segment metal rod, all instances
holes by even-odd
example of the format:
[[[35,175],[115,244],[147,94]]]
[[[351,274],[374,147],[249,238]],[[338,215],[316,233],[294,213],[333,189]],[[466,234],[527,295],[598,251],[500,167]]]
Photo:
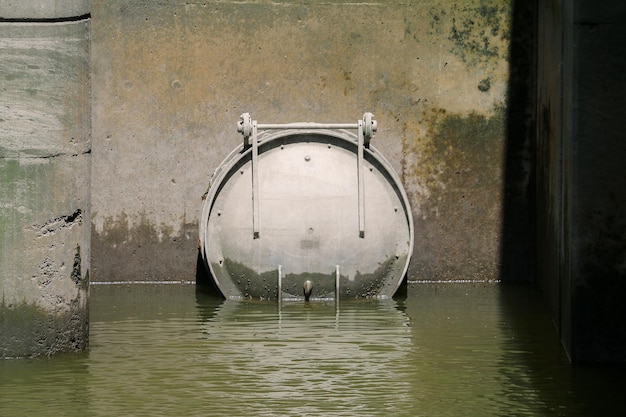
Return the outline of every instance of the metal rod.
[[[258,174],[258,152],[257,129],[257,122],[252,120],[252,188],[253,210],[253,239],[259,238],[260,231],[259,226],[259,197]]]
[[[364,180],[363,176],[364,162],[363,163],[364,155],[364,143],[363,122],[359,120],[358,125],[358,134],[357,132],[358,139],[357,162],[358,188],[358,211],[359,233],[359,238],[364,238]]]
[[[276,129],[358,129],[358,123],[339,123],[333,124],[306,122],[299,122],[295,123],[275,124],[257,124],[258,129],[263,129],[267,130]]]
[[[335,302],[337,309],[338,307],[339,303],[339,299],[340,279],[340,266],[336,264],[335,283]]]
[[[278,292],[277,296],[279,309],[281,308],[282,304],[282,265],[278,265]]]

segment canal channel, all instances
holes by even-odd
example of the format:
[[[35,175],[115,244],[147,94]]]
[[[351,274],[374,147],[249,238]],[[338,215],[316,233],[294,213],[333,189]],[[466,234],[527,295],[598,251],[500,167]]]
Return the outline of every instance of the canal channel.
[[[570,365],[537,291],[532,286],[475,282],[430,284],[409,282],[405,293],[392,300],[344,300],[337,306],[332,300],[309,302],[283,302],[280,308],[273,302],[223,300],[190,284],[92,285],[90,304],[90,348],[86,353],[0,361],[0,415],[5,416],[482,416],[618,416],[626,407],[622,369]]]

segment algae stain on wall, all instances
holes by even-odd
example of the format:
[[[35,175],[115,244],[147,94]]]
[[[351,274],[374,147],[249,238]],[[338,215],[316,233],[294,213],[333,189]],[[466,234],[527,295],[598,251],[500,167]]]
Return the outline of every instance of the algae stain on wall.
[[[419,124],[407,125],[403,143],[405,158],[401,175],[413,202],[416,232],[416,249],[411,267],[412,274],[422,279],[497,279],[499,236],[502,221],[501,215],[506,113],[504,107],[499,107],[490,115],[471,114],[466,115],[450,114],[442,109],[432,109],[423,112]]]
[[[443,2],[428,6],[427,13],[405,21],[407,41],[416,44],[410,68],[407,74],[411,84],[419,97],[419,110],[431,108],[439,108],[459,114],[473,112],[487,114],[493,111],[494,106],[506,101],[509,66],[511,3],[507,1],[483,1],[466,1],[463,5],[456,2]],[[415,25],[424,23],[425,19],[427,24],[421,27]]]
[[[99,281],[114,281],[193,280],[196,266],[187,262],[197,254],[197,235],[198,225],[197,221],[188,221],[183,217],[175,229],[168,223],[154,223],[146,213],[141,213],[138,220],[122,211],[117,217],[107,216],[99,230],[92,221],[92,250],[99,255],[92,260],[92,268]]]
[[[70,302],[70,308],[68,312],[53,314],[36,304],[23,302],[15,304],[10,304],[0,301],[0,358],[23,357],[50,356],[60,351],[82,351],[88,346],[88,324],[82,315],[87,296],[84,292],[80,298],[75,299]]]
[[[422,49],[409,76],[413,78],[420,98],[414,107],[417,113],[403,122],[401,175],[411,201],[415,219],[416,241],[409,276],[418,279],[499,279],[500,237],[502,218],[505,149],[507,117],[507,89],[509,70],[510,19],[511,3],[499,1],[478,1],[461,4],[453,2],[430,6],[428,27],[422,33],[407,24],[406,33],[418,44],[427,44],[435,51],[429,56]]]

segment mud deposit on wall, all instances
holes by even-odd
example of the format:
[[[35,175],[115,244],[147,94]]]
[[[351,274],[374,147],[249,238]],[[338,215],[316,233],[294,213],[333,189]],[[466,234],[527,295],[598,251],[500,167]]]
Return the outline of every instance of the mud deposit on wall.
[[[415,218],[416,238],[414,255],[410,269],[410,276],[415,279],[470,279],[489,280],[498,278],[498,254],[501,219],[502,182],[505,121],[505,110],[499,107],[493,114],[486,116],[476,114],[462,115],[448,114],[444,109],[434,109],[422,112],[420,126],[429,126],[430,135],[421,135],[408,125],[404,143],[405,159],[402,174],[404,182],[409,184],[411,199],[420,203],[413,208]]]
[[[88,325],[85,316],[86,291],[81,291],[81,296],[69,303],[69,311],[57,314],[48,312],[35,304],[20,303],[15,305],[0,303],[0,358],[33,357],[42,355],[50,356],[58,352],[77,351],[83,351],[88,346]]]
[[[124,212],[116,218],[108,217],[104,220],[103,231],[98,231],[92,222],[92,250],[99,255],[92,260],[92,271],[93,280],[100,282],[113,281],[194,280],[196,271],[197,243],[198,226],[196,221],[189,223],[182,219],[178,234],[174,232],[172,227],[163,224],[157,225],[147,220],[146,215],[141,215],[138,224],[131,224],[129,217]]]

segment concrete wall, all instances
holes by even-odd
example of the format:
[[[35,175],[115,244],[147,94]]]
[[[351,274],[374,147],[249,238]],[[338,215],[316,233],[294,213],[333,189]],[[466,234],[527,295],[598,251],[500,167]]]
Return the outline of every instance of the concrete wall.
[[[241,139],[234,128],[240,113],[249,112],[262,123],[299,121],[354,122],[366,111],[374,112],[380,128],[372,143],[385,154],[400,175],[410,197],[416,229],[415,252],[409,273],[410,279],[499,279],[504,205],[505,140],[507,133],[511,2],[499,0],[441,1],[437,2],[379,1],[360,3],[341,1],[310,2],[222,1],[160,2],[148,1],[94,0],[92,4],[93,131],[94,147],[92,200],[93,276],[96,281],[194,279],[200,198],[214,169]],[[528,187],[528,166],[520,169],[518,188]]]
[[[0,108],[0,294],[0,357],[28,356],[83,349],[87,342],[87,297],[90,262],[90,151],[89,36],[88,1],[57,1],[44,2],[0,2],[0,72],[2,104]]]
[[[626,362],[626,256],[626,172],[624,165],[626,154],[623,137],[626,85],[626,58],[620,52],[626,40],[626,3],[614,0],[571,2],[563,0],[541,0],[540,5],[538,107],[538,213],[539,279],[565,347],[573,362]]]

